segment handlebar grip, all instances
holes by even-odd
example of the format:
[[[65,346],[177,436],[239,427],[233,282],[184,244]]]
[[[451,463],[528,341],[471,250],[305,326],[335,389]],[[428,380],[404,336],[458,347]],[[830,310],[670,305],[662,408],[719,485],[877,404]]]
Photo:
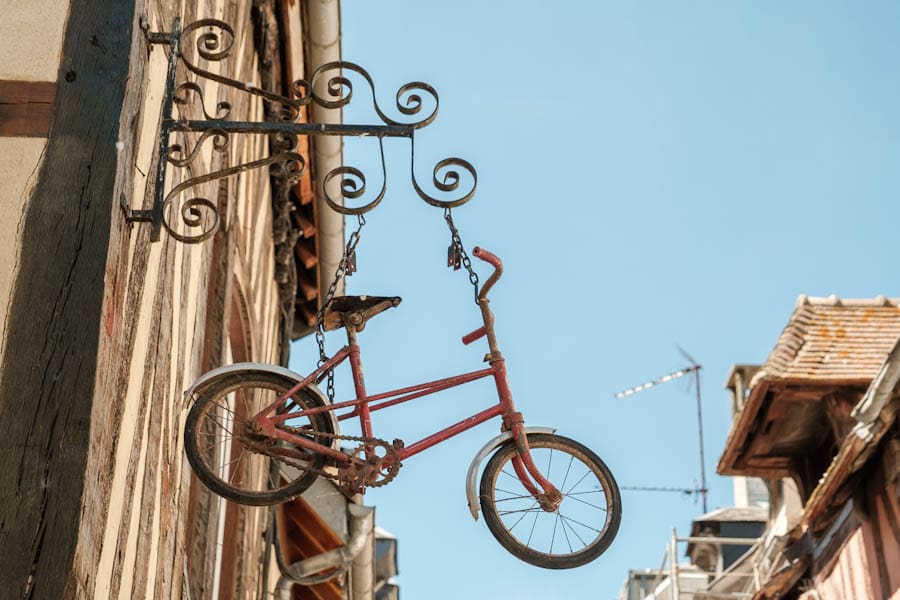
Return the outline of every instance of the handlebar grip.
[[[473,255],[490,264],[495,268],[494,272],[482,286],[478,294],[479,300],[485,300],[489,291],[501,276],[503,269],[502,262],[497,256],[486,250],[480,247],[473,248]]]
[[[480,247],[475,247],[473,250],[473,255],[487,262],[495,267],[495,268],[500,269],[502,268],[502,262],[497,256],[490,252]]]
[[[487,332],[486,328],[483,326],[476,330],[462,337],[462,342],[464,345],[468,345],[484,336]]]

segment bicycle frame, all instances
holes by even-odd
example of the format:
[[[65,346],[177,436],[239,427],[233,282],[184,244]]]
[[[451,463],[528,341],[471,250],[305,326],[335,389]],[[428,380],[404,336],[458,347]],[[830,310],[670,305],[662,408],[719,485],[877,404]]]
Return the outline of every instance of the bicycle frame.
[[[552,506],[561,497],[558,491],[541,473],[531,459],[521,413],[516,412],[508,382],[505,361],[498,350],[493,328],[493,316],[488,305],[487,292],[500,275],[502,267],[498,258],[476,247],[472,253],[494,265],[497,270],[483,286],[479,297],[484,326],[463,337],[465,345],[487,335],[491,351],[486,358],[489,364],[487,368],[368,396],[365,386],[359,347],[355,327],[345,326],[348,336],[348,344],[291,389],[255,415],[253,419],[263,433],[275,439],[331,457],[339,465],[349,465],[354,459],[351,455],[307,438],[276,427],[292,419],[345,409],[350,410],[336,417],[339,422],[358,416],[362,435],[365,439],[374,437],[370,413],[493,375],[498,395],[498,403],[409,445],[397,448],[396,455],[399,462],[495,417],[502,417],[502,431],[511,431],[519,453],[512,461],[517,475],[527,490],[544,505]],[[356,398],[326,406],[282,413],[275,412],[291,397],[349,358]],[[532,478],[540,486],[541,490],[532,482]]]

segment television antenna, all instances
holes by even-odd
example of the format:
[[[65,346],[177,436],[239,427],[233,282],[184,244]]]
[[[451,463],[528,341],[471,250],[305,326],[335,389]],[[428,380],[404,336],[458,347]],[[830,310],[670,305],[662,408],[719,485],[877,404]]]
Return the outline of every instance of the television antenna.
[[[701,385],[700,387],[700,370],[702,366],[682,348],[676,346],[678,350],[688,362],[689,366],[647,382],[621,391],[615,394],[616,399],[626,398],[647,390],[658,385],[664,384],[690,375],[694,378],[696,397],[699,446],[700,474],[700,488],[696,491],[701,495],[704,513],[708,512],[707,497],[708,492],[705,469],[705,457],[703,435]]]

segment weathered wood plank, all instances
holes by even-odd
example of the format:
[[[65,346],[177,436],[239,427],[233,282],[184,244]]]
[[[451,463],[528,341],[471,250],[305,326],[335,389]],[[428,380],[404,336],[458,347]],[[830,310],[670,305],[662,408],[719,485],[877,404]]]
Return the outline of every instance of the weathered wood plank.
[[[0,137],[45,137],[49,134],[51,119],[53,113],[57,87],[56,82],[41,82],[0,80]]]
[[[93,585],[89,573],[70,573],[78,532],[72,520],[81,513],[97,366],[106,267],[117,164],[116,146],[131,46],[134,5],[113,0],[72,0],[63,44],[57,104],[43,164],[24,221],[18,274],[11,303],[0,389],[0,453],[13,468],[0,470],[0,565],[5,590],[17,598],[72,598],[83,594]]]

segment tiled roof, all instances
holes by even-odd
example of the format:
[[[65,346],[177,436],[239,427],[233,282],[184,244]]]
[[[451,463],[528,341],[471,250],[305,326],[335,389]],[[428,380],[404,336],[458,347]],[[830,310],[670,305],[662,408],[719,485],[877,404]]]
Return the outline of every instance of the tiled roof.
[[[796,308],[769,357],[754,379],[754,384],[762,379],[773,380],[806,380],[827,382],[850,381],[869,381],[875,376],[900,335],[900,299],[888,299],[882,296],[872,299],[840,299],[834,296],[823,298],[799,296]]]
[[[704,522],[745,522],[766,521],[768,517],[768,508],[764,507],[723,507],[697,517],[693,520],[695,523]]]

